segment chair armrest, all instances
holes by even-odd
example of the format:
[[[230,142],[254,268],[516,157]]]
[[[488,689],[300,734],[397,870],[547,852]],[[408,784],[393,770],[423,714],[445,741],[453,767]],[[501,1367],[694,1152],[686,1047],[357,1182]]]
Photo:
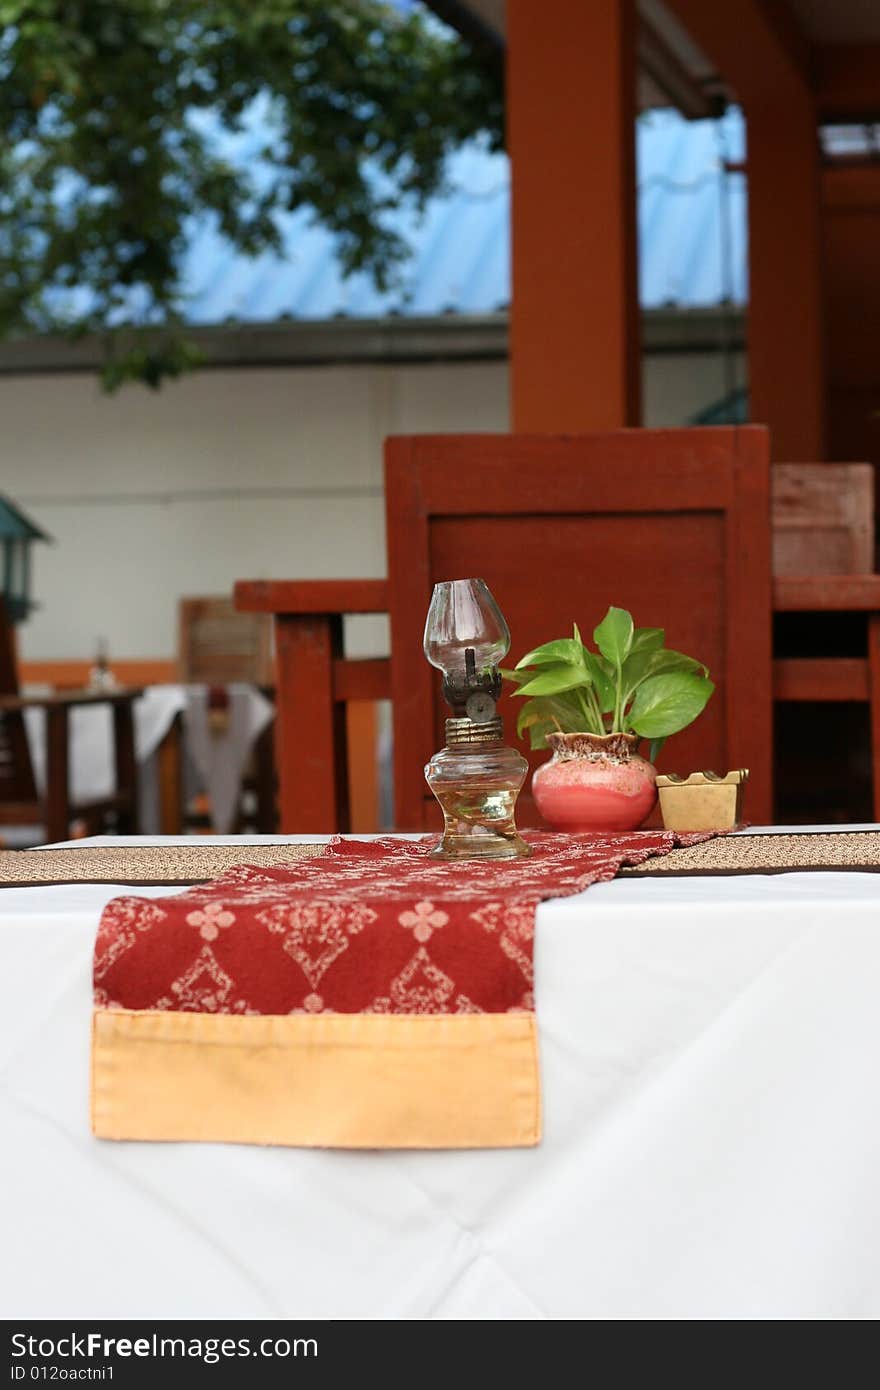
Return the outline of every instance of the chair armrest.
[[[387,613],[388,609],[388,586],[385,580],[304,580],[282,581],[266,580],[238,581],[235,586],[234,599],[236,608],[243,611],[296,615],[359,614]]]
[[[130,687],[103,691],[77,691],[61,692],[40,696],[26,696],[12,695],[0,696],[0,712],[19,712],[29,708],[53,709],[105,704],[118,705],[131,703],[143,693],[143,688]]]

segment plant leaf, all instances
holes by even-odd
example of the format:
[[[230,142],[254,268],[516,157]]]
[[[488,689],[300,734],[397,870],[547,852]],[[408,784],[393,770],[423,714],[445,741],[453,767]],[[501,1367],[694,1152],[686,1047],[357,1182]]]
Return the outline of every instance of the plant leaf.
[[[519,708],[516,724],[516,731],[518,736],[522,736],[524,730],[537,721],[548,717],[541,701],[537,699],[529,700]]]
[[[581,732],[584,727],[584,721],[583,710],[579,693],[574,690],[570,692],[565,692],[553,697],[538,697],[541,704],[546,706],[549,712],[556,720],[563,732]]]
[[[539,699],[530,699],[519,710],[516,727],[517,735],[522,738],[524,732],[539,723],[554,727],[554,720],[552,715],[548,710],[546,702]]]
[[[590,681],[584,665],[559,664],[541,668],[538,673],[520,687],[516,694],[522,696],[550,696],[579,687],[589,687]]]
[[[527,732],[532,750],[546,748],[546,734],[557,729],[566,732],[581,732],[584,728],[584,716],[575,696],[564,693],[554,697],[537,697],[530,699],[521,707],[517,724],[517,735],[522,738]]]
[[[624,705],[631,699],[638,686],[646,679],[653,676],[678,671],[688,671],[708,676],[708,669],[698,661],[671,649],[649,649],[631,653],[624,664],[623,677]]]
[[[676,672],[653,676],[642,683],[637,690],[629,714],[628,722],[632,729],[641,736],[653,739],[664,738],[685,728],[702,712],[715,687],[711,680],[691,672]]]
[[[555,730],[556,727],[553,721],[548,721],[532,725],[528,730],[529,744],[531,751],[537,751],[547,749],[547,735]]]
[[[618,671],[630,653],[633,637],[633,621],[630,613],[625,610],[609,606],[607,614],[594,631],[594,639],[601,653]]]
[[[602,713],[608,713],[613,709],[615,697],[615,679],[613,669],[600,657],[584,648],[584,661],[587,672],[597,695]]]
[[[517,724],[517,734],[521,738],[528,733],[529,743],[532,750],[546,747],[546,735],[559,727],[557,722],[543,707],[539,700],[530,701],[522,708]]]
[[[665,640],[665,630],[658,628],[640,628],[634,630],[630,651],[631,655],[643,651],[650,651],[662,648]]]
[[[550,664],[562,662],[577,665],[582,664],[583,645],[573,638],[563,638],[554,640],[534,649],[525,655],[517,664],[515,669],[519,671],[525,667]]]
[[[666,741],[664,737],[659,737],[651,740],[649,752],[649,760],[652,764],[655,763]]]

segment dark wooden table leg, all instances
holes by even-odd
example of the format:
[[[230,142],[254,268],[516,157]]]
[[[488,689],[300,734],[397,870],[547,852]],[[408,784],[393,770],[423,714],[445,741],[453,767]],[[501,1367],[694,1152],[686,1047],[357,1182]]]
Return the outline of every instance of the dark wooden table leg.
[[[68,745],[68,722],[69,710],[62,706],[50,706],[46,711],[47,728],[46,836],[49,843],[66,840],[69,836],[70,812]]]
[[[871,742],[873,813],[875,822],[880,823],[880,613],[870,613],[868,620],[868,654]]]
[[[165,835],[181,836],[184,830],[183,784],[182,718],[178,713],[157,749],[157,768],[159,784],[159,806],[160,832]]]
[[[113,705],[116,778],[117,794],[124,798],[118,817],[118,829],[121,834],[138,834],[138,772],[135,753],[133,707],[133,701],[123,701]]]
[[[255,820],[257,833],[266,834],[276,833],[278,821],[276,805],[277,785],[275,766],[275,733],[273,720],[260,735],[256,742],[254,750],[254,761],[256,808]]]

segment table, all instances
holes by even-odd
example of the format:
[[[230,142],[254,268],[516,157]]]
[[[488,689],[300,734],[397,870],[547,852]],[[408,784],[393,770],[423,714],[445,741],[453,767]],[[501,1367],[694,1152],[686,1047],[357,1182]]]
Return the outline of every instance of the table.
[[[0,1306],[13,1318],[233,1317],[735,1319],[873,1318],[880,1314],[879,1193],[876,1175],[880,1141],[875,1072],[880,1051],[878,878],[870,873],[816,873],[722,879],[620,880],[538,909],[536,965],[545,1113],[544,1140],[538,1149],[485,1152],[343,1153],[205,1145],[100,1144],[88,1134],[87,1085],[91,947],[99,911],[118,889],[88,886],[1,890],[0,896],[0,1226],[5,1234]]]
[[[257,687],[243,682],[228,685],[228,726],[219,733],[209,726],[208,686],[202,685],[167,684],[147,687],[134,707],[136,756],[139,767],[139,818],[142,831],[159,831],[161,822],[159,783],[155,755],[178,719],[183,721],[184,750],[191,767],[190,780],[196,789],[207,788],[214,826],[221,832],[229,832],[235,823],[242,778],[256,741],[275,716],[272,704]],[[70,768],[72,799],[78,803],[110,794],[114,780],[111,716],[109,706],[75,709],[70,716]],[[46,745],[44,711],[27,710],[26,723],[35,777],[41,794],[45,786]]]

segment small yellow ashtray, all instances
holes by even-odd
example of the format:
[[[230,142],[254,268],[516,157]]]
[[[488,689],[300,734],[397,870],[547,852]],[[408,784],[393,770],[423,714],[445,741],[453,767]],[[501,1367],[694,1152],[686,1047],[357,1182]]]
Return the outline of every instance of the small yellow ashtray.
[[[744,785],[749,775],[748,769],[738,769],[721,776],[711,771],[695,772],[686,777],[670,774],[658,774],[656,781],[664,827],[676,831],[731,830],[741,822]]]

